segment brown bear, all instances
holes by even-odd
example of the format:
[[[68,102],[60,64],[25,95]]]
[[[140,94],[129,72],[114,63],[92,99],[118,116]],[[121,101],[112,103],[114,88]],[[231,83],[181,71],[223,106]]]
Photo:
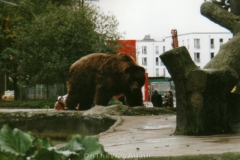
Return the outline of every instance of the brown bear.
[[[70,68],[70,77],[68,85],[68,95],[66,100],[66,104],[68,108],[73,110],[79,103],[79,110],[85,110],[90,109],[92,106],[97,105],[107,106],[109,101],[113,96],[118,95],[122,93],[125,95],[126,101],[128,106],[143,106],[142,93],[141,89],[145,82],[145,69],[136,64],[132,57],[126,54],[120,53],[111,55],[103,53],[94,53],[83,57],[74,63]]]

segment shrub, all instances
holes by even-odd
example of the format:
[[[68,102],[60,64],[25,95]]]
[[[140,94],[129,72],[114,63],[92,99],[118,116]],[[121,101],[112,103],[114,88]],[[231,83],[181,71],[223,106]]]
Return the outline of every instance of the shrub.
[[[98,138],[95,136],[89,136],[73,135],[68,137],[68,142],[64,144],[60,147],[56,147],[51,145],[50,139],[44,138],[35,137],[27,133],[25,133],[20,130],[16,128],[12,130],[8,125],[4,125],[0,131],[0,159],[3,160],[15,159],[20,160],[26,160],[24,159],[31,160],[97,160],[103,159],[116,160],[118,159],[110,155],[104,151],[104,147],[100,144]]]
[[[0,104],[0,108],[27,108],[32,109],[53,108],[56,101],[57,100],[29,100],[25,101],[17,100],[19,101],[7,102],[2,101]]]

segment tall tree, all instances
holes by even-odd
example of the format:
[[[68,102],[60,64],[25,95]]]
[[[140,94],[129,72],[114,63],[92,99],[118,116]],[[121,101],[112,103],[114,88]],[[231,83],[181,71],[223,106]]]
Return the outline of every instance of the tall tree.
[[[31,22],[32,20],[37,18],[37,16],[44,13],[49,3],[53,3],[55,5],[70,5],[72,2],[68,0],[63,0],[59,1],[53,0],[20,0],[22,1],[14,0],[9,1],[5,0],[0,2],[0,94],[2,94],[5,88],[10,89],[15,89],[15,97],[17,100],[17,85],[16,70],[17,64],[14,58],[15,51],[13,50],[14,39],[18,33],[15,31],[16,26],[21,26]],[[11,88],[8,88],[4,82],[9,79],[11,80]]]
[[[41,83],[50,84],[56,82],[65,83],[68,78],[68,74],[71,64],[83,56],[92,53],[100,52],[111,53],[116,53],[118,47],[117,42],[121,35],[117,30],[118,23],[113,15],[106,15],[100,11],[100,9],[95,6],[90,5],[86,5],[82,8],[76,7],[61,6],[57,8],[49,4],[47,14],[41,15],[31,23],[17,28],[17,35],[14,46],[17,52],[16,57],[18,61],[18,79],[25,84],[34,84]]]
[[[13,41],[16,36],[17,33],[14,31],[14,27],[18,25],[18,24],[22,24],[30,21],[30,20],[35,17],[32,16],[30,11],[23,7],[13,1],[12,2],[4,1],[0,1],[0,12],[1,10],[0,19],[0,70],[0,76],[3,77],[5,82],[11,79],[11,83],[1,83],[1,87],[0,88],[1,94],[5,89],[5,88],[10,89],[14,89],[16,90],[15,94],[17,91],[16,83],[16,79],[14,76],[16,69],[16,65],[12,58],[13,58],[13,51],[12,47]],[[6,86],[4,85],[10,84],[11,88],[9,88],[9,86],[10,85]],[[22,1],[21,5],[25,2],[23,1]],[[17,96],[14,97],[17,98]]]
[[[49,11],[51,11],[52,6],[60,7],[61,6],[67,6],[70,8],[75,8],[72,6],[76,5],[79,0],[40,0],[42,1],[34,0],[13,0],[9,1],[8,0],[4,1],[0,1],[0,78],[0,83],[1,87],[0,92],[2,95],[3,91],[3,78],[1,77],[6,77],[6,80],[9,81],[9,78],[12,82],[10,85],[14,87],[8,89],[15,89],[15,98],[17,98],[17,79],[18,81],[17,74],[17,69],[16,69],[19,65],[19,61],[16,61],[18,52],[14,47],[14,40],[16,35],[20,34],[16,29],[17,27],[20,32],[19,28],[22,27],[22,28],[27,27],[31,24],[32,20],[37,20],[41,14],[48,14]]]

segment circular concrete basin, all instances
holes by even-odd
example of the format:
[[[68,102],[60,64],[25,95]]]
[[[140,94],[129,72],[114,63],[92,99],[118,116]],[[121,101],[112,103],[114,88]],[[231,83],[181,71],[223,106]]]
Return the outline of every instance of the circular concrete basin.
[[[8,124],[12,129],[17,128],[25,132],[29,132],[30,131],[33,135],[38,136],[42,136],[51,138],[56,139],[60,138],[61,139],[66,137],[71,134],[92,135],[96,135],[109,129],[116,121],[116,120],[108,116],[92,116],[94,115],[89,116],[83,115],[82,112],[70,111],[48,111],[38,111],[14,112],[8,113],[10,112],[0,112],[0,128],[4,124]]]

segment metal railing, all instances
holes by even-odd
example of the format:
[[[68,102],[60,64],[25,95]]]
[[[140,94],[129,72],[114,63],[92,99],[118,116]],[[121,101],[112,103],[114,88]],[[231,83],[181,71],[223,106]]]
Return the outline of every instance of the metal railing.
[[[65,85],[64,84],[56,83],[57,84],[47,85],[49,86],[42,84],[38,84],[34,86],[29,86],[20,88],[19,93],[19,99],[25,100],[26,99],[57,99],[57,98],[60,94],[61,96],[66,94],[67,90]],[[48,86],[48,90],[47,88]]]

